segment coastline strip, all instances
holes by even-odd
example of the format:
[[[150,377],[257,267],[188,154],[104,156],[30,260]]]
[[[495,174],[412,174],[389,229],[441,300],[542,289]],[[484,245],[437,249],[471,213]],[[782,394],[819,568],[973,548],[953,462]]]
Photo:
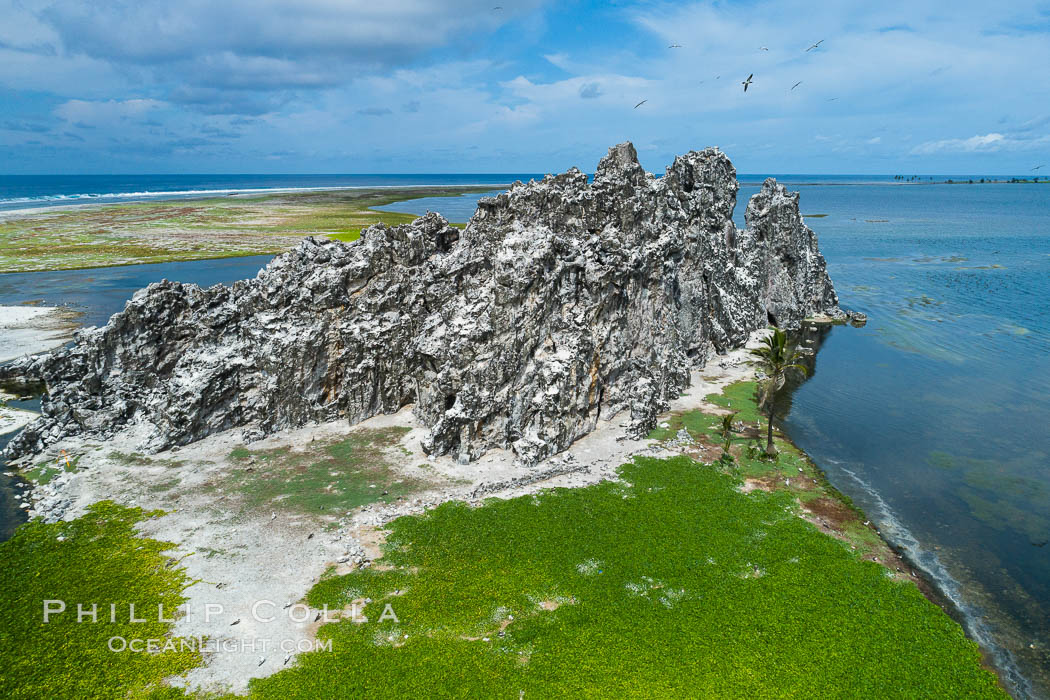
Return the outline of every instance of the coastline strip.
[[[295,246],[306,236],[324,236],[341,240],[356,240],[362,229],[375,224],[397,225],[414,221],[415,215],[383,211],[372,208],[408,199],[431,196],[455,196],[503,189],[503,185],[473,186],[425,186],[346,188],[328,191],[304,191],[260,196],[212,197],[103,205],[81,205],[71,209],[54,207],[38,209],[22,216],[0,215],[0,273],[93,268],[137,264],[276,254]]]

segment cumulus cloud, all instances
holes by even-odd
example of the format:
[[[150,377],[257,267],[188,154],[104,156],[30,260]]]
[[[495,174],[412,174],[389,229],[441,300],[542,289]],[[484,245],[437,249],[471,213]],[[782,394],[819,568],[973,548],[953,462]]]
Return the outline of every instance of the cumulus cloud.
[[[750,2],[628,0],[602,5],[526,0],[493,13],[491,0],[451,0],[447,2],[351,0],[8,0],[0,27],[0,101],[11,124],[49,124],[55,149],[62,139],[88,139],[75,153],[91,156],[110,169],[114,152],[165,155],[177,146],[188,158],[173,167],[262,169],[279,144],[285,168],[378,171],[550,169],[591,165],[609,144],[631,138],[654,168],[687,149],[719,144],[730,151],[740,171],[892,172],[916,158],[943,173],[972,162],[1004,169],[1031,158],[1047,144],[1050,74],[1035,69],[1050,62],[1044,0],[1020,0],[1006,5],[960,0],[947,12],[939,0],[895,0],[857,6],[825,0],[754,0]],[[31,139],[33,130],[4,129],[0,122],[0,153],[5,146],[15,167],[45,168],[35,151],[8,147]],[[51,163],[83,162],[70,149]],[[752,71],[755,82],[745,95],[739,83]],[[821,37],[827,39],[816,52],[804,50]]]
[[[88,0],[57,0],[38,12],[36,17],[57,35],[65,51],[115,63],[178,71],[187,82],[195,85],[252,87],[258,90],[327,85],[352,78],[354,69],[378,70],[407,64],[423,53],[445,45],[464,32],[494,28],[517,14],[526,13],[541,4],[539,0],[522,0],[506,13],[493,13],[487,0],[455,0],[440,3],[409,0],[340,0],[227,0],[218,3],[211,0],[143,0],[99,3]]]

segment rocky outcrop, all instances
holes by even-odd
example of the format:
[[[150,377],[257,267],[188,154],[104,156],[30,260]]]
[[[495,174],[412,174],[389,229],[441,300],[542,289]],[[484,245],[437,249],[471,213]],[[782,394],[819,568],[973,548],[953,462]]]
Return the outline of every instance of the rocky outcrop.
[[[842,315],[815,237],[799,215],[798,196],[769,179],[747,205],[745,230],[732,223],[738,185],[732,164],[717,148],[680,155],[659,179],[642,170],[632,144],[621,144],[600,161],[592,184],[579,169],[512,187],[497,197],[482,199],[465,231],[431,213],[401,227],[372,226],[353,244],[310,238],[275,259],[252,280],[206,289],[164,280],[141,291],[105,327],[80,331],[73,346],[5,369],[5,374],[29,374],[46,380],[49,390],[42,417],[11,442],[10,454],[32,453],[65,436],[83,433],[104,437],[133,422],[149,429],[142,449],[152,451],[187,443],[218,431],[244,426],[248,438],[308,422],[342,418],[352,423],[414,403],[417,418],[430,429],[424,449],[470,461],[494,446],[512,449],[528,464],[560,451],[603,420],[621,413],[634,432],[643,432],[711,355],[744,343],[751,332],[772,323],[791,328],[812,314]]]

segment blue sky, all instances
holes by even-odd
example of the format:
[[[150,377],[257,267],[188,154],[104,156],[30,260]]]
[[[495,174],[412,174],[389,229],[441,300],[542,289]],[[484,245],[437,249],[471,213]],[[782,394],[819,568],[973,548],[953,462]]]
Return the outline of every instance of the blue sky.
[[[789,0],[773,2],[545,2],[541,0],[222,0],[0,0],[0,173],[236,172],[548,172],[576,165],[590,172],[609,145],[631,139],[647,169],[660,171],[675,154],[715,144],[728,153],[740,172],[1026,174],[1050,159],[1050,1],[925,1],[865,3]],[[740,83],[752,72],[755,80],[745,95]]]

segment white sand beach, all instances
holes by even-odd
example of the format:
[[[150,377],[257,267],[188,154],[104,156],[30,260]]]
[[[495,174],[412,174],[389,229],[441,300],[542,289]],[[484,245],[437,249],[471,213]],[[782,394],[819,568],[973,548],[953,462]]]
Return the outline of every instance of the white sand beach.
[[[0,306],[0,364],[23,356],[43,352],[63,345],[72,339],[73,332],[77,327],[76,319],[79,314],[65,309],[54,307],[14,306]]]

